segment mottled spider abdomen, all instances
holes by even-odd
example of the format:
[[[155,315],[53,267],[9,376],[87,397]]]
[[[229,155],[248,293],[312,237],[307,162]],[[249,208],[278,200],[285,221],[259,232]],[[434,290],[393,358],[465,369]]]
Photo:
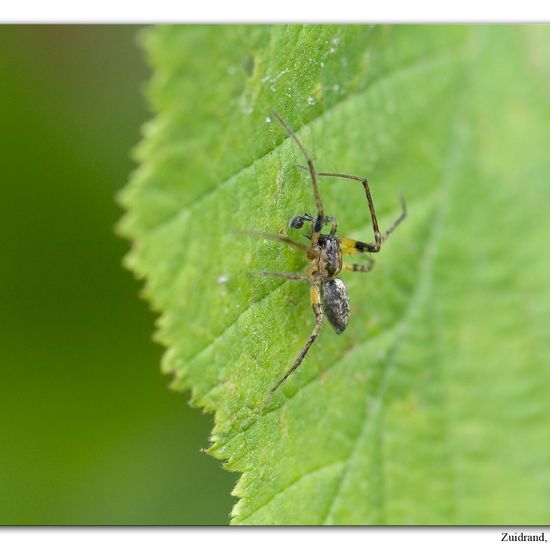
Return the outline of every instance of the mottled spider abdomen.
[[[321,300],[324,313],[337,334],[341,334],[347,327],[349,320],[349,300],[346,288],[342,280],[338,279],[323,281],[321,285]]]

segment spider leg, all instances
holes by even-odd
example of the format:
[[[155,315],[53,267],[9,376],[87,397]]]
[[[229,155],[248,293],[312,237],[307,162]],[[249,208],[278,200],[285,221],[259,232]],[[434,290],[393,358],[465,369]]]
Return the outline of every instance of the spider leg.
[[[357,272],[361,272],[365,273],[371,271],[374,266],[374,261],[370,257],[367,264],[361,264],[349,263],[343,262],[342,269]]]
[[[372,222],[373,230],[375,239],[375,243],[361,243],[364,249],[359,251],[378,252],[380,249],[381,245],[395,229],[406,217],[407,213],[406,204],[403,195],[401,195],[401,202],[402,212],[389,228],[381,235],[373,201],[367,179],[362,177],[340,173],[317,172],[317,175],[323,177],[336,177],[350,179],[362,182],[365,191]],[[298,165],[303,169],[306,168],[302,165]]]
[[[302,243],[293,240],[287,237],[282,236],[277,234],[273,234],[259,231],[250,231],[237,231],[237,233],[245,235],[260,237],[265,239],[278,241],[283,242],[291,246],[298,248],[307,252],[310,248],[308,246]]]
[[[323,221],[325,223],[330,223],[331,225],[331,230],[330,235],[335,235],[337,231],[338,227],[338,223],[335,217],[331,216],[324,216]]]
[[[339,238],[342,254],[343,255],[352,255],[360,253],[371,252],[376,252],[377,250],[373,249],[374,245],[370,244],[344,237]]]
[[[311,303],[316,319],[316,324],[312,332],[298,356],[291,367],[270,391],[266,406],[271,400],[271,398],[274,393],[300,365],[307,353],[309,349],[317,337],[320,331],[322,325],[323,317],[321,306],[320,286],[318,283],[314,283],[311,288]]]
[[[317,216],[313,225],[312,240],[313,245],[317,243],[323,223],[323,207],[319,192],[315,168],[311,156],[305,147],[301,142],[295,133],[276,111],[271,112],[284,128],[288,134],[296,143],[299,147],[307,163],[307,167],[305,169],[310,173],[314,197],[317,209]]]
[[[248,272],[248,275],[253,276],[268,276],[280,278],[288,280],[295,280],[300,281],[311,282],[311,278],[306,275],[301,274],[297,273],[273,272],[267,271],[261,271],[257,272]]]
[[[400,194],[400,199],[402,211],[396,220],[392,224],[384,233],[382,236],[381,242],[384,242],[387,238],[402,221],[406,218],[407,214],[407,208],[403,193]]]

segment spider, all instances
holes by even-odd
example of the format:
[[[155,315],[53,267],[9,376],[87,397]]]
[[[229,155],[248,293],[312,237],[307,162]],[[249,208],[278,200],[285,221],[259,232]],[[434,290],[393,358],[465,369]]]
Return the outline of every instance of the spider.
[[[315,318],[315,327],[292,365],[278,382],[269,391],[267,405],[275,392],[301,364],[320,331],[325,315],[336,334],[344,333],[349,321],[349,298],[345,285],[338,275],[343,270],[365,273],[373,268],[374,262],[370,257],[367,264],[350,263],[343,261],[343,256],[366,253],[377,253],[388,237],[405,218],[407,214],[406,205],[402,194],[401,199],[402,212],[389,228],[382,234],[379,228],[374,204],[366,178],[340,173],[317,172],[310,155],[295,133],[277,112],[273,111],[273,115],[299,147],[308,165],[296,165],[309,172],[317,211],[316,217],[306,213],[292,218],[289,224],[290,229],[301,229],[306,223],[310,225],[310,232],[307,236],[311,242],[309,246],[286,237],[268,233],[258,232],[254,234],[268,239],[280,241],[304,251],[309,264],[306,274],[273,272],[268,271],[250,272],[250,275],[276,277],[282,279],[307,282],[311,284],[310,295],[311,303]],[[317,183],[317,177],[331,177],[351,179],[361,182],[365,191],[374,234],[374,242],[369,243],[336,236],[338,225],[336,218],[325,215]],[[321,233],[325,225],[331,225],[330,233]]]

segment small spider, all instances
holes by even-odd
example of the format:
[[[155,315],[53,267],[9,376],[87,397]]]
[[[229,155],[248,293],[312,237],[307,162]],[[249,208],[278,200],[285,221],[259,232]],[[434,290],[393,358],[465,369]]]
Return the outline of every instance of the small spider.
[[[370,257],[367,265],[343,262],[343,256],[366,252],[371,253],[379,252],[382,244],[390,234],[406,217],[406,205],[402,195],[401,199],[402,213],[384,233],[380,232],[374,206],[367,179],[357,176],[340,173],[317,172],[309,153],[294,132],[277,112],[271,112],[299,147],[305,158],[308,166],[298,165],[301,169],[309,171],[317,210],[317,216],[306,214],[293,217],[288,226],[293,229],[302,228],[305,223],[311,224],[308,237],[311,242],[309,246],[279,235],[259,232],[254,233],[268,239],[280,241],[304,251],[309,263],[307,274],[260,271],[249,275],[268,276],[289,280],[304,281],[311,284],[310,296],[316,323],[312,332],[293,364],[279,381],[271,388],[266,405],[270,402],[272,395],[300,365],[319,333],[325,315],[337,334],[343,333],[349,323],[349,300],[346,288],[342,280],[337,277],[342,269],[350,271],[366,273],[372,269],[374,262]],[[374,243],[367,243],[346,238],[336,237],[338,223],[334,217],[325,215],[317,183],[317,176],[344,178],[360,181],[365,191],[371,218],[374,235]],[[331,227],[329,234],[322,233],[322,228],[329,223]]]

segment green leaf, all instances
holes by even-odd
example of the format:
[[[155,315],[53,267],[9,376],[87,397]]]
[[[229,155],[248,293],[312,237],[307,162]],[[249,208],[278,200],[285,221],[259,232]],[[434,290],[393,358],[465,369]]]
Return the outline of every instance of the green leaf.
[[[145,281],[145,294],[160,315],[157,337],[167,348],[162,370],[173,375],[175,388],[192,391],[192,403],[216,414],[210,452],[242,475],[233,494],[240,498],[233,511],[233,524],[546,524],[550,510],[550,398],[550,285],[549,238],[550,38],[549,27],[425,26],[312,26],[231,26],[159,27],[146,32],[145,43],[154,73],[148,92],[155,114],[138,149],[139,166],[121,197],[127,211],[120,228],[134,243],[126,264]],[[319,171],[337,171],[368,176],[383,229],[398,215],[400,189],[406,196],[410,215],[384,245],[371,274],[343,273],[351,301],[351,323],[340,337],[326,324],[302,365],[275,394],[270,407],[262,408],[269,390],[290,366],[315,325],[306,283],[247,277],[250,270],[305,271],[303,252],[273,241],[243,236],[238,230],[268,231],[302,239],[300,232],[287,229],[290,217],[314,210],[310,181],[295,165],[304,161],[297,146],[270,116],[272,108],[280,113],[310,150]],[[372,242],[372,228],[362,187],[357,181],[328,179],[319,182],[326,212],[339,218],[339,234]]]

